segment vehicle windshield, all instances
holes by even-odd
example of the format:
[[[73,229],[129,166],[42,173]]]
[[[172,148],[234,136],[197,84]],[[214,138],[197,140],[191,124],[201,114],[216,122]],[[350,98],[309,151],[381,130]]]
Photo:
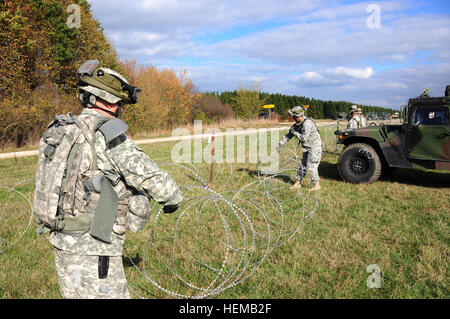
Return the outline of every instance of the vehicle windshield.
[[[448,107],[434,107],[432,108],[416,108],[414,115],[414,125],[448,125],[449,122],[448,117]]]

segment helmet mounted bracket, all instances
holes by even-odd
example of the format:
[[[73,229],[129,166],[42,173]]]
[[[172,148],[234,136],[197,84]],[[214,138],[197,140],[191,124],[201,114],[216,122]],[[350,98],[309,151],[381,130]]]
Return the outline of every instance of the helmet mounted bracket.
[[[84,75],[92,76],[93,73],[98,66],[99,65],[99,61],[97,60],[90,60],[85,62],[84,62],[82,66],[81,65],[76,74],[80,77]]]

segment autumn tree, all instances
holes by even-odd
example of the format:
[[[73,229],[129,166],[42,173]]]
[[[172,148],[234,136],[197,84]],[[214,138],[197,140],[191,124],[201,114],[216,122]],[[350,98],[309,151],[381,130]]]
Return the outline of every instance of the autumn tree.
[[[223,120],[232,117],[234,114],[233,110],[230,104],[223,104],[217,95],[213,94],[203,94],[199,100],[198,107],[194,110],[195,116],[196,114],[196,119],[200,119],[210,121],[208,122]]]
[[[0,0],[0,65],[2,72],[0,72],[0,143],[13,142],[19,146],[31,139],[30,134],[34,134],[37,138],[57,112],[73,111],[80,105],[76,102],[77,84],[76,70],[87,59],[98,59],[103,66],[122,71],[114,50],[107,40],[99,23],[93,16],[90,10],[90,4],[85,0]],[[71,13],[66,10],[71,5],[76,5],[80,10],[81,23],[79,28],[70,26],[67,21]]]
[[[119,66],[114,50],[105,37],[99,23],[92,15],[90,11],[90,4],[85,0],[17,0],[13,1],[1,0],[0,5],[0,63],[2,70],[0,77],[2,84],[2,97],[7,93],[11,94],[16,87],[29,92],[48,80],[66,93],[75,91],[75,86],[77,79],[74,71],[87,59],[98,59],[104,67],[116,68]],[[80,10],[81,23],[79,28],[66,24],[70,14],[66,9],[73,4],[77,5]]]
[[[133,60],[125,60],[122,66],[132,85],[138,86],[142,91],[139,101],[136,105],[130,105],[125,107],[124,118],[130,126],[132,133],[143,131],[149,131],[160,128],[171,128],[189,123],[193,117],[193,112],[197,105],[201,95],[197,93],[195,87],[184,70],[177,75],[174,71],[165,69],[159,70],[153,66],[147,66],[139,65]]]

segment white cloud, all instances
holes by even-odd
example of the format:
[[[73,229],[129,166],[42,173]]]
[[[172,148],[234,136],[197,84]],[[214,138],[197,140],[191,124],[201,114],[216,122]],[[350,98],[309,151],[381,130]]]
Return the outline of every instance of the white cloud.
[[[409,98],[415,97],[421,94],[425,88],[429,88],[431,96],[443,96],[446,85],[450,84],[448,77],[450,70],[450,62],[433,65],[422,65],[405,68],[399,68],[381,71],[376,73],[371,77],[363,80],[350,78],[337,80],[335,79],[324,78],[322,82],[314,84],[309,81],[300,81],[294,82],[297,88],[293,91],[301,92],[301,95],[313,96],[320,99],[344,100],[367,105],[378,105],[390,107],[398,107],[407,103]]]
[[[161,32],[166,32],[170,30],[183,29],[193,32],[202,32],[206,30],[219,30],[237,25],[243,25],[260,22],[279,17],[294,19],[305,13],[317,8],[328,1],[322,0],[304,0],[300,1],[280,0],[236,0],[221,1],[217,0],[198,0],[194,1],[180,0],[142,0],[128,1],[124,9],[124,0],[91,0],[93,10],[100,18],[105,28],[127,30],[137,28]]]
[[[149,62],[155,64],[161,64],[194,52],[200,58],[214,57],[214,55],[209,56],[209,51],[202,52],[192,38],[212,34],[219,34],[237,26],[246,26],[256,23],[263,23],[272,19],[294,19],[307,12],[320,6],[325,0],[316,1],[312,0],[299,1],[281,0],[266,0],[262,3],[256,0],[230,0],[225,2],[217,0],[198,0],[194,1],[178,0],[161,1],[157,0],[147,0],[127,1],[125,7],[123,0],[91,0],[93,12],[102,24],[106,34],[113,42],[118,52],[120,57],[134,58],[141,62]]]
[[[327,73],[331,74],[340,75],[344,75],[352,78],[359,79],[367,79],[371,77],[374,73],[373,68],[371,67],[367,67],[364,69],[353,68],[349,68],[341,66],[340,66],[327,70]]]
[[[347,19],[351,17],[364,16],[366,20],[370,14],[367,10],[369,6],[375,4],[380,7],[380,12],[384,15],[391,12],[395,12],[406,8],[411,5],[411,1],[404,1],[366,1],[364,2],[346,5],[343,5],[338,2],[332,2],[327,6],[319,8],[311,13],[301,17],[301,21],[319,20],[317,19],[326,20],[338,20]]]
[[[448,16],[437,17],[433,15],[424,15],[419,17],[402,18],[393,21],[380,29],[368,29],[365,24],[365,15],[357,19],[324,21],[318,22],[292,24],[259,32],[214,44],[198,46],[194,54],[201,56],[215,56],[224,59],[230,58],[237,59],[250,59],[256,61],[289,65],[312,64],[326,65],[338,63],[347,67],[364,62],[364,60],[369,58],[379,63],[388,63],[405,62],[419,52],[449,52],[448,40],[450,36],[450,20]],[[446,56],[441,54],[436,56]]]
[[[409,87],[406,84],[397,82],[388,82],[385,84],[387,88],[392,89],[396,89],[394,90],[401,89],[406,89]]]
[[[306,80],[318,80],[322,79],[322,76],[316,72],[312,71],[307,71],[309,72],[305,72],[300,75],[300,78],[304,78]]]
[[[297,75],[295,75],[290,78],[290,82],[300,87],[310,88],[317,87],[351,87],[362,83],[361,80],[365,81],[373,76],[374,74],[372,67],[360,68],[351,68],[340,66],[335,67],[322,70],[307,71]]]

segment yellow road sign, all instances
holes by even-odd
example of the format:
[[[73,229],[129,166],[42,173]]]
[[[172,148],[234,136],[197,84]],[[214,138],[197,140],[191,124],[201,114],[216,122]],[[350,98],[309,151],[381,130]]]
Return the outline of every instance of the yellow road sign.
[[[263,108],[274,108],[274,104],[269,104],[271,105],[264,105]]]

